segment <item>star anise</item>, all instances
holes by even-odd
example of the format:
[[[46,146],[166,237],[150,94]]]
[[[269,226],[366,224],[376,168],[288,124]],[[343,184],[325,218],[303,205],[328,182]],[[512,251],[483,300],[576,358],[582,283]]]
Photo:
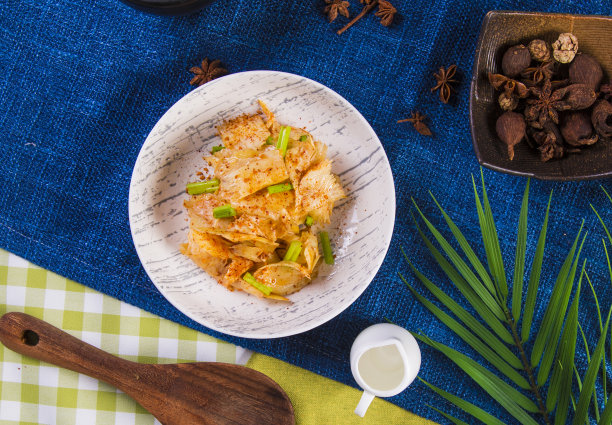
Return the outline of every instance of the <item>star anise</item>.
[[[389,1],[383,0],[379,0],[378,3],[379,8],[375,15],[381,19],[381,24],[384,26],[390,26],[393,20],[394,16],[397,11]]]
[[[209,61],[206,57],[202,62],[200,67],[192,67],[189,71],[194,74],[194,77],[191,79],[190,84],[196,86],[200,86],[212,80],[227,74],[229,72],[224,68],[222,66],[220,60]]]
[[[554,64],[553,60],[548,62],[539,62],[535,66],[526,68],[521,74],[521,77],[529,82],[529,83],[538,84],[547,79],[552,79],[554,71]]]
[[[349,13],[348,8],[351,4],[347,1],[339,0],[325,0],[327,5],[324,10],[324,13],[327,14],[329,22],[333,22],[337,18],[339,14],[347,18],[349,17]]]
[[[410,118],[404,119],[397,121],[398,123],[407,122],[412,123],[417,132],[422,135],[429,136],[433,136],[428,126],[423,122],[427,117],[423,115],[420,112],[416,111],[411,114]]]
[[[446,104],[449,100],[451,95],[454,90],[451,84],[457,83],[457,80],[453,79],[455,75],[457,69],[456,65],[452,65],[447,68],[441,67],[438,72],[433,74],[436,80],[436,85],[430,90],[433,92],[439,89],[439,95],[442,102]]]
[[[528,99],[525,111],[525,118],[532,125],[537,128],[543,128],[548,120],[552,120],[555,124],[559,124],[559,117],[558,112],[567,109],[567,104],[563,100],[564,94],[561,90],[552,91],[550,80],[546,80],[542,87],[533,87],[529,90],[535,98]]]

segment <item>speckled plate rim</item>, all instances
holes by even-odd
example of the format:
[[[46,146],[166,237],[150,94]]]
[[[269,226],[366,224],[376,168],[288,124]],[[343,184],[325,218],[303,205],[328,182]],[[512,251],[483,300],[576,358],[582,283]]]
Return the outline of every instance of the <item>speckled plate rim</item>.
[[[131,177],[128,198],[128,215],[132,240],[140,262],[148,277],[165,299],[179,311],[186,316],[198,323],[212,330],[232,336],[253,339],[273,339],[291,336],[309,331],[333,319],[347,309],[369,286],[375,277],[386,257],[393,235],[396,211],[396,200],[395,187],[392,170],[382,143],[369,123],[357,109],[347,100],[329,87],[308,78],[295,74],[280,71],[264,70],[252,70],[226,75],[201,86],[186,94],[178,100],[159,118],[142,145],[134,165]],[[159,125],[171,112],[181,108],[181,104],[184,98],[192,95],[198,91],[204,91],[217,81],[246,78],[256,74],[268,74],[301,79],[316,87],[337,100],[345,104],[348,109],[360,119],[372,138],[373,142],[382,151],[384,160],[382,166],[390,185],[384,189],[388,190],[391,201],[392,212],[388,215],[393,218],[382,224],[382,230],[385,234],[385,251],[377,257],[375,265],[365,277],[368,283],[358,291],[356,291],[335,309],[299,327],[295,327],[289,331],[270,334],[263,332],[251,332],[247,333],[237,332],[221,328],[187,311],[175,301],[168,297],[152,277],[151,271],[143,260],[143,253],[136,243],[135,230],[132,220],[133,213],[132,200],[136,166],[146,148],[151,136]]]

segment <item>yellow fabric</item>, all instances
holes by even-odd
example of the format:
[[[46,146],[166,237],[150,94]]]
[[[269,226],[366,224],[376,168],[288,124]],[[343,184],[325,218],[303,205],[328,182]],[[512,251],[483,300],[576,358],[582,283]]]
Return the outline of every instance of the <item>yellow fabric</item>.
[[[435,423],[420,417],[379,398],[375,398],[363,418],[354,414],[354,410],[360,398],[362,393],[356,389],[271,357],[260,354],[254,352],[246,366],[263,373],[275,380],[287,393],[293,405],[296,419],[296,425],[331,425],[335,424],[348,425],[354,424],[359,425],[377,424],[392,425],[435,425]]]

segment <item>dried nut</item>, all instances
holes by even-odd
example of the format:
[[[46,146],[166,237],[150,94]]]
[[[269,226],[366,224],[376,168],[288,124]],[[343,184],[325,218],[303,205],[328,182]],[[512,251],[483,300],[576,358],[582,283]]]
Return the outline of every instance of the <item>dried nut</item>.
[[[498,99],[498,102],[502,110],[506,111],[510,111],[515,110],[519,103],[519,98],[513,95],[508,95],[508,94],[504,92],[505,93],[501,93]]]
[[[573,111],[565,115],[560,130],[564,139],[569,145],[574,146],[590,145],[594,143],[598,140],[598,136],[594,132],[590,117],[588,113],[584,111]]]
[[[515,112],[505,112],[497,119],[496,126],[496,131],[498,136],[507,146],[509,159],[512,160],[514,156],[514,146],[520,142],[525,137],[526,125],[523,115]]]
[[[509,48],[502,57],[502,70],[504,75],[508,77],[516,77],[530,65],[531,59],[531,55],[528,49],[523,45],[517,45]]]
[[[605,100],[599,100],[593,109],[591,117],[592,122],[595,130],[602,140],[608,141],[612,141],[612,104]]]
[[[543,40],[535,39],[530,42],[527,47],[531,55],[532,59],[541,62],[546,62],[551,60],[551,48],[549,44]]]
[[[572,83],[577,83],[584,84],[597,91],[603,78],[603,71],[601,65],[591,56],[584,54],[578,54],[572,63],[569,68],[569,78]]]
[[[558,127],[555,123],[549,120],[544,124],[543,129],[544,136],[538,149],[540,152],[540,158],[543,163],[551,159],[556,159],[564,157],[565,150],[563,146],[563,139]]]
[[[562,94],[563,100],[567,106],[562,110],[579,110],[588,108],[593,105],[598,96],[593,89],[584,84],[573,84],[556,90]]]
[[[561,63],[570,63],[574,58],[578,49],[578,40],[573,34],[569,33],[562,33],[556,41],[552,45],[553,51],[553,55],[554,59]]]

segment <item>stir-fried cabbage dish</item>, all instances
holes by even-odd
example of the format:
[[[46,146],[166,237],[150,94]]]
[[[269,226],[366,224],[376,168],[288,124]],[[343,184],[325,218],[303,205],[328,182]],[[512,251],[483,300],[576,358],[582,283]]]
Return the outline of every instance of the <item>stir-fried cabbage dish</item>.
[[[287,301],[286,296],[299,290],[310,283],[321,259],[331,265],[334,261],[328,234],[323,229],[330,221],[334,203],[346,196],[338,177],[331,172],[332,162],[326,157],[327,147],[304,129],[281,125],[263,102],[259,101],[261,114],[243,115],[222,123],[217,129],[223,145],[213,147],[211,154],[203,158],[208,165],[199,173],[201,181],[187,183],[187,192],[192,196],[183,202],[189,217],[189,231],[186,243],[181,245],[181,252],[189,257],[220,284],[231,290],[241,290],[259,297]]]

